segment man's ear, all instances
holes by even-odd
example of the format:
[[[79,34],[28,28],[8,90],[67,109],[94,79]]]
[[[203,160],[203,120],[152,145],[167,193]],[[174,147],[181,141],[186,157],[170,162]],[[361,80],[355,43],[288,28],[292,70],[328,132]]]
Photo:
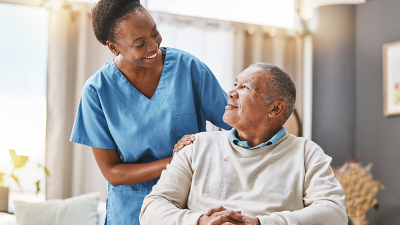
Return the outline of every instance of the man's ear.
[[[116,44],[115,44],[111,42],[107,41],[106,44],[109,49],[113,54],[117,56],[119,55],[119,50],[118,52],[117,48]]]
[[[286,103],[284,101],[278,100],[276,101],[275,101],[270,105],[270,109],[268,113],[269,116],[272,117],[277,117],[283,115],[286,108]]]

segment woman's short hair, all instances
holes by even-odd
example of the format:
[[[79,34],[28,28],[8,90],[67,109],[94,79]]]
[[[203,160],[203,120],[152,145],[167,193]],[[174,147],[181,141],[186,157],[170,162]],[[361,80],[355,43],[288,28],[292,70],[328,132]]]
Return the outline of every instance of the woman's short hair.
[[[106,45],[107,41],[115,43],[117,38],[116,28],[120,23],[128,18],[130,14],[134,12],[139,9],[144,9],[141,5],[139,0],[100,0],[92,9],[92,22],[93,30],[97,40],[102,44]]]

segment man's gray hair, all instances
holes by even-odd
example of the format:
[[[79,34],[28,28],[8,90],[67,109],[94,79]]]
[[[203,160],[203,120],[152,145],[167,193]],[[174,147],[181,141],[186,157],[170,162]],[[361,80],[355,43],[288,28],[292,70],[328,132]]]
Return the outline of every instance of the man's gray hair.
[[[265,98],[264,102],[264,106],[268,106],[273,100],[280,100],[286,102],[286,108],[284,112],[286,119],[293,113],[295,105],[296,97],[296,89],[294,81],[290,75],[280,68],[274,65],[268,63],[261,62],[250,65],[249,67],[256,67],[270,72],[273,76],[272,78],[268,79],[266,83],[264,84],[268,91],[268,95]]]

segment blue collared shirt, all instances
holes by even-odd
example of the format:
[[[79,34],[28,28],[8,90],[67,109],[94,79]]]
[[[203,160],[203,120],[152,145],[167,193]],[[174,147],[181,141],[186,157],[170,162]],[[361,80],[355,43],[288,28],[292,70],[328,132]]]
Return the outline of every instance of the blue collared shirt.
[[[269,141],[262,143],[259,145],[254,147],[250,147],[247,142],[248,141],[240,141],[236,136],[236,130],[237,129],[233,128],[232,129],[230,132],[229,138],[231,142],[232,142],[236,145],[246,149],[251,150],[269,145],[272,145],[282,138],[286,133],[286,131],[285,127],[282,127]]]

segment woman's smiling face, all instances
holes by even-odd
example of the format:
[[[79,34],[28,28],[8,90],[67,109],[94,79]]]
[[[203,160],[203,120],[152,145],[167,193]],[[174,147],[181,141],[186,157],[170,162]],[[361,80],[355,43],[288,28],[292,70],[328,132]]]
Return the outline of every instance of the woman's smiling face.
[[[154,21],[146,9],[139,9],[134,12],[127,15],[128,17],[116,26],[117,39],[115,45],[115,47],[119,54],[122,60],[134,65],[137,66],[149,68],[154,68],[157,64],[158,61],[161,56],[161,52],[159,48],[162,38],[158,31]]]

